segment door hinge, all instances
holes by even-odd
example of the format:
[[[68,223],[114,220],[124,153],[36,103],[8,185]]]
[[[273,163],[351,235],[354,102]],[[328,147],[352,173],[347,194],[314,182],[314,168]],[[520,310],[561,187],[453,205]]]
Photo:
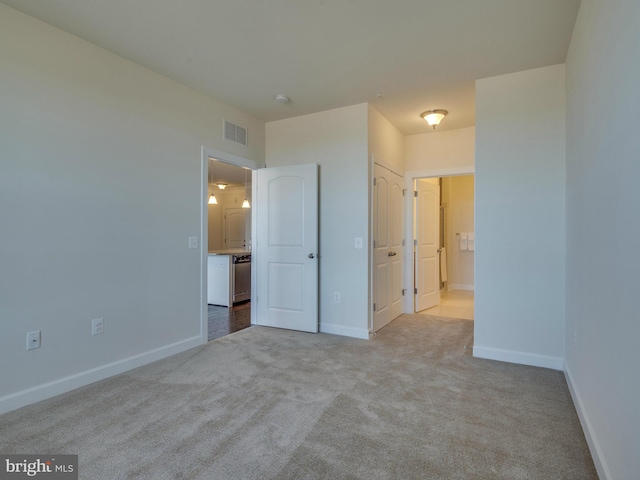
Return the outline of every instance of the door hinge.
[[[406,241],[404,238],[402,241],[402,246],[405,246],[406,245]]]
[[[407,189],[402,189],[402,196],[405,196],[407,191]]]
[[[417,239],[414,239],[414,244],[413,242],[414,246],[417,246]]]
[[[401,293],[402,291],[402,296],[405,296],[406,292],[407,289],[402,289]]]
[[[374,239],[373,243],[373,247],[376,248],[376,242]]]
[[[414,294],[418,295],[416,294],[418,294],[418,289],[416,288],[414,288]]]
[[[373,306],[373,311],[376,311],[376,303],[374,303]]]
[[[418,191],[414,191],[414,197],[418,197]]]
[[[373,185],[376,186],[377,182],[377,180],[374,176],[373,181]]]

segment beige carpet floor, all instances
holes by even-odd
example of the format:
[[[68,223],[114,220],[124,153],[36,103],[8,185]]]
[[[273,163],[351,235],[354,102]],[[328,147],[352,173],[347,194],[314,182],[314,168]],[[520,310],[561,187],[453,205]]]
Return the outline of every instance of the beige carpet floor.
[[[0,416],[0,453],[78,454],[80,479],[581,479],[597,479],[595,470],[562,372],[471,358],[464,346],[473,343],[473,322],[412,314],[395,320],[370,341],[257,327],[251,327],[189,351],[63,395]]]

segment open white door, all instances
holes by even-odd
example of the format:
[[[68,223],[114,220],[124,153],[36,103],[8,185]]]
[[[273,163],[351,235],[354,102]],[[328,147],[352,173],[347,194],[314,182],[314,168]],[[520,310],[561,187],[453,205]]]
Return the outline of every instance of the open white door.
[[[257,227],[254,246],[257,297],[257,324],[267,326],[318,333],[318,168],[316,164],[299,165],[261,169],[256,172],[257,184],[257,196],[253,203],[257,217]]]
[[[415,272],[415,312],[436,306],[440,303],[439,281],[439,254],[438,250],[439,236],[439,200],[440,196],[439,186],[423,180],[416,180],[416,186],[417,196],[415,202],[416,221]]]

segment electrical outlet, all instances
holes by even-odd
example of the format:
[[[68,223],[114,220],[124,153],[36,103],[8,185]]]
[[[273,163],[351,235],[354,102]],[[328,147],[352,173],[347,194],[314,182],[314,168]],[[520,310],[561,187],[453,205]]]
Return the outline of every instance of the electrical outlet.
[[[92,335],[96,335],[101,334],[104,332],[104,319],[102,318],[97,318],[92,320]]]
[[[341,301],[341,293],[339,292],[333,292],[333,299],[334,303],[340,303]]]
[[[27,350],[31,350],[40,348],[41,344],[41,332],[42,331],[38,330],[37,331],[27,332],[27,341],[26,348]]]
[[[198,248],[199,244],[199,237],[197,236],[190,236],[188,240],[189,248],[192,249]]]

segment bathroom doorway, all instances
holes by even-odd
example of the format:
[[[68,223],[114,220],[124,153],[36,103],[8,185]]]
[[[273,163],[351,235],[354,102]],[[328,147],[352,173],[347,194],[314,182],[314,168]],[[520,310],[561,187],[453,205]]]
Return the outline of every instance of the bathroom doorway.
[[[474,222],[474,175],[457,175],[442,177],[414,178],[414,191],[419,192],[414,199],[414,227],[413,231],[414,245],[414,312],[444,317],[474,320],[474,257],[475,245]]]

